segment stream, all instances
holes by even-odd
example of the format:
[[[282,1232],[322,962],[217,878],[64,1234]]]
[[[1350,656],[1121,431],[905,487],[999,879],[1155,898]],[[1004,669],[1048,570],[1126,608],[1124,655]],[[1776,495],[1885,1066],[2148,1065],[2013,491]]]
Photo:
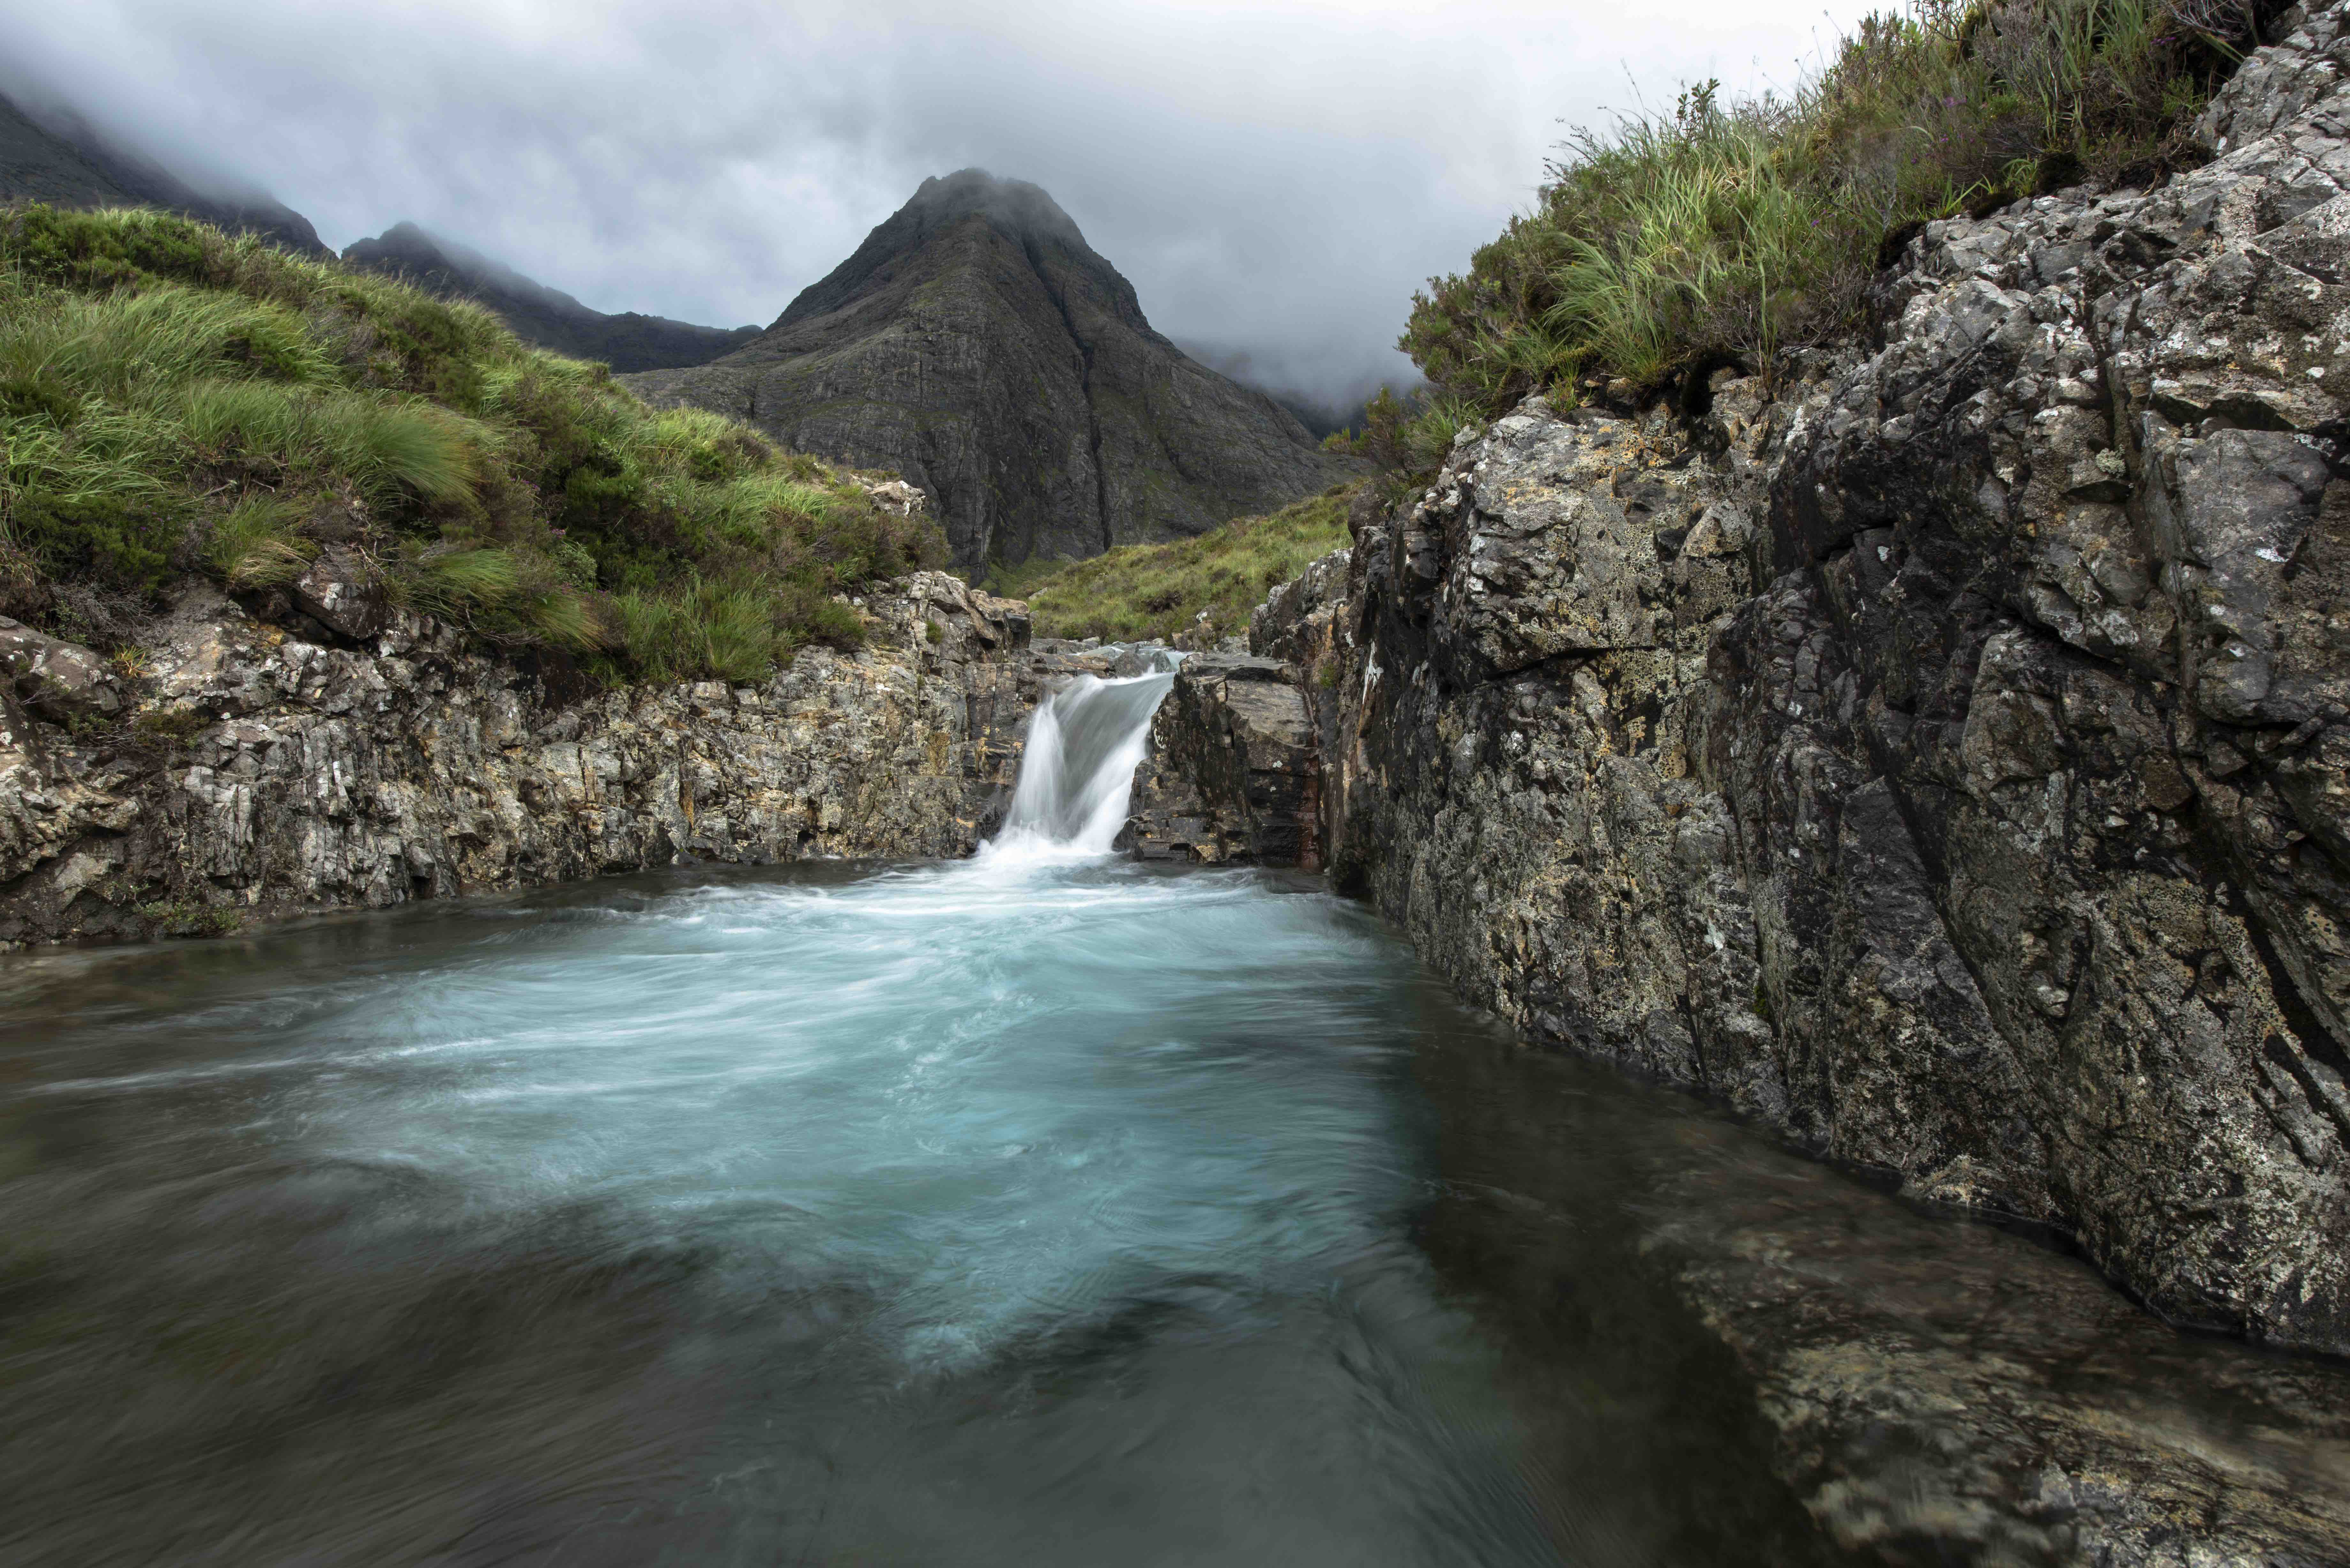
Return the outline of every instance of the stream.
[[[321,920],[236,940],[12,958],[0,970],[0,1559],[13,1563],[463,1564],[1787,1564],[1839,1562],[1766,1468],[1767,1443],[1723,1352],[1631,1262],[1660,1162],[1721,1169],[1787,1157],[1692,1102],[1514,1047],[1449,992],[1370,911],[1311,878],[1253,871],[1153,871],[1107,853],[1164,674],[1076,684],[1044,711],[1005,831],[971,862],[681,871]]]

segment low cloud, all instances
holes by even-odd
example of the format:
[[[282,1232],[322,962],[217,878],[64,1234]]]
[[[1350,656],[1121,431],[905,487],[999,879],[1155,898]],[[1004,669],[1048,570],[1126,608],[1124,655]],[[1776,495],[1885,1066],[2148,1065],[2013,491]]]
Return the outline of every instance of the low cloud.
[[[636,309],[716,325],[765,324],[931,175],[972,164],[1044,185],[1135,285],[1154,327],[1225,361],[1245,355],[1253,379],[1336,406],[1411,369],[1392,348],[1414,289],[1430,274],[1454,270],[1528,200],[1565,127],[1712,75],[1742,88],[1790,84],[1829,28],[1808,6],[1690,0],[1662,24],[1601,4],[977,5],[424,0],[317,7],[305,0],[91,0],[0,20],[0,56],[172,164],[241,174],[305,213],[337,247],[409,217],[605,310]]]

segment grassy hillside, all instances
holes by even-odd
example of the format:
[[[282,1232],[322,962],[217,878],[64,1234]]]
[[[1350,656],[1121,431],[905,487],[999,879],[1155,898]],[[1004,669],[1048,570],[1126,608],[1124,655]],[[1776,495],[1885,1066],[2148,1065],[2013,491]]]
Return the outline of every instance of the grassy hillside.
[[[1357,485],[1339,485],[1265,516],[1239,519],[1196,537],[1159,545],[1125,546],[1060,568],[1040,581],[1034,574],[997,585],[1001,591],[1021,590],[1029,600],[1035,632],[1042,636],[1116,640],[1167,639],[1194,627],[1201,611],[1209,613],[1211,638],[1245,633],[1249,616],[1271,587],[1292,579],[1310,562],[1349,543],[1345,516]]]
[[[755,681],[809,640],[854,641],[858,619],[836,592],[944,559],[937,528],[878,509],[847,473],[777,450],[747,427],[697,410],[652,411],[596,367],[528,348],[483,309],[157,213],[66,213],[31,204],[0,213],[0,610],[87,640],[115,641],[176,576],[206,571],[234,590],[260,592],[292,579],[328,544],[356,548],[392,595],[504,645],[562,651],[616,679],[702,676]]]
[[[1400,345],[1430,378],[1431,392],[1409,407],[1385,398],[1353,448],[1408,474],[1434,469],[1457,430],[1542,389],[1572,398],[1576,382],[1615,382],[1630,396],[1650,396],[1686,373],[1732,360],[1765,373],[1777,348],[1831,337],[1854,326],[1868,277],[1923,221],[1994,206],[2076,182],[2147,182],[2195,157],[2187,131],[2208,97],[2282,6],[2269,0],[1922,0],[1904,10],[1870,16],[1792,96],[1731,101],[1711,82],[1684,92],[1670,112],[1637,116],[1569,141],[1528,212],[1473,256],[1467,273],[1435,280],[1418,297]]]

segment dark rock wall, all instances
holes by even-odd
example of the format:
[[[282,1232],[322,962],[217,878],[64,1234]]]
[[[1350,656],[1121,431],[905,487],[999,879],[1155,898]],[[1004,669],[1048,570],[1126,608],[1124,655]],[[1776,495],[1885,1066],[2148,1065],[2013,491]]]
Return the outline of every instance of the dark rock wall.
[[[52,940],[221,931],[244,920],[341,905],[380,906],[697,860],[768,864],[806,857],[906,857],[967,855],[1010,799],[1024,722],[1054,661],[1031,656],[1024,607],[926,572],[863,600],[868,645],[852,654],[812,648],[758,689],[704,682],[563,698],[560,681],[473,651],[450,630],[411,615],[327,593],[308,600],[359,637],[288,634],[200,587],[158,628],[144,662],[114,664],[0,621],[0,950]]]
[[[805,291],[760,339],[703,368],[633,378],[630,384],[653,401],[685,401],[751,421],[792,448],[899,472],[924,487],[961,565],[1089,556],[1118,545],[1194,535],[1240,515],[1273,510],[1345,476],[1354,465],[1328,455],[1286,410],[1192,361],[1147,324],[1133,289],[1041,189],[968,171],[930,182],[834,273]]]
[[[1881,286],[1882,348],[1810,359],[1777,388],[1724,378],[1700,429],[1529,404],[1457,449],[1432,489],[1392,513],[1357,515],[1356,547],[1274,596],[1256,618],[1253,651],[1297,667],[1320,757],[1324,841],[1336,875],[1369,891],[1468,996],[1543,1041],[1710,1091],[1835,1158],[1887,1172],[1912,1194],[2053,1225],[2165,1317],[2294,1345],[2350,1352],[2350,488],[2343,481],[2350,374],[2350,47],[2337,6],[2253,60],[2204,118],[2213,161],[2149,193],[2069,194],[1929,228]]]

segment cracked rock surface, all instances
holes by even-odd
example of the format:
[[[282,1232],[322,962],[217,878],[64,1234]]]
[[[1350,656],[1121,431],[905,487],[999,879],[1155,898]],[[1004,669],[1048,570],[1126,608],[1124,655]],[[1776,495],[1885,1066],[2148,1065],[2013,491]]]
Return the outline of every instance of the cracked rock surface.
[[[1320,869],[1319,759],[1295,670],[1246,655],[1207,652],[1187,658],[1153,717],[1149,753],[1136,773],[1128,826],[1118,844],[1143,859],[1202,865],[1249,863]]]
[[[17,698],[0,686],[0,950],[43,941],[222,930],[250,918],[499,889],[690,860],[766,863],[816,857],[910,857],[968,854],[1009,799],[1024,720],[1055,660],[1031,653],[1024,607],[972,591],[945,574],[920,573],[865,601],[867,644],[853,653],[812,648],[758,689],[712,682],[619,689],[564,702],[525,670],[471,651],[446,628],[348,595],[323,572],[296,587],[306,603],[372,638],[364,648],[306,640],[254,619],[209,589],[195,589],[161,628],[145,670],[127,677],[82,650],[0,625],[0,671],[16,671]]]

